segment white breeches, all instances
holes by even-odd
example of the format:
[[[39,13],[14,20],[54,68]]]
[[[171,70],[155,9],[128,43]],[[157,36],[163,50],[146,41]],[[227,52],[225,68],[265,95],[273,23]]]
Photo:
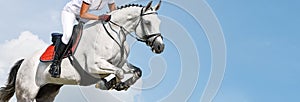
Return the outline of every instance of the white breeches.
[[[62,42],[65,44],[69,44],[68,43],[70,39],[72,34],[74,24],[76,20],[76,17],[74,13],[71,13],[63,10],[61,14],[61,18],[63,30]]]

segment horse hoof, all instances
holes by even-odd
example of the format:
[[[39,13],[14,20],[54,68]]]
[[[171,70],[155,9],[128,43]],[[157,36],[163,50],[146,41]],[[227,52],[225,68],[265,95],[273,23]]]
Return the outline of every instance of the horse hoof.
[[[139,77],[143,76],[142,75],[142,72],[140,68],[138,68],[134,70],[134,73]]]
[[[105,80],[100,80],[97,84],[96,82],[95,88],[97,88],[103,90],[108,90],[108,89],[105,84],[108,82],[104,79]]]
[[[126,83],[122,82],[120,83],[114,88],[118,91],[122,91],[123,90],[127,91],[129,87],[130,86],[126,85]]]

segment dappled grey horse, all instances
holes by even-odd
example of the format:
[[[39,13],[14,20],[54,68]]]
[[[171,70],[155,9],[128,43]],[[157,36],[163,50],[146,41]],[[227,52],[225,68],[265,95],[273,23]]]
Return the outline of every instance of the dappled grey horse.
[[[141,6],[133,4],[123,6],[114,11],[108,13],[112,17],[110,22],[92,21],[87,22],[84,26],[81,39],[76,51],[70,61],[67,59],[63,59],[61,66],[62,68],[60,78],[52,78],[48,72],[51,62],[40,62],[39,59],[44,50],[39,51],[30,57],[18,61],[13,67],[10,72],[7,85],[0,90],[0,101],[7,101],[16,93],[17,100],[21,102],[42,101],[53,101],[58,93],[62,85],[78,85],[85,86],[97,84],[100,89],[106,90],[111,89],[122,90],[126,90],[140,78],[142,73],[140,69],[129,63],[127,60],[129,53],[129,47],[126,41],[126,36],[129,35],[134,37],[139,41],[144,42],[149,46],[154,53],[161,53],[164,49],[163,39],[159,29],[160,27],[160,19],[158,18],[157,11],[160,7],[161,1],[155,6],[151,8],[152,1],[145,6]],[[102,79],[110,75],[114,75],[114,78],[108,81]],[[133,76],[123,80],[125,74],[130,74]]]

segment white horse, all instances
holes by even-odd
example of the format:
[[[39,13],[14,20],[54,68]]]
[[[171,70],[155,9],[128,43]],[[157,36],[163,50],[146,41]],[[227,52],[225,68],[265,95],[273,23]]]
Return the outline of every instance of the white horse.
[[[163,39],[159,31],[160,23],[157,13],[161,2],[154,7],[151,7],[152,1],[145,7],[132,4],[124,6],[112,12],[108,13],[112,17],[110,22],[104,23],[97,21],[89,21],[84,27],[82,37],[76,51],[70,61],[67,59],[63,59],[61,66],[62,68],[60,78],[52,78],[48,72],[51,62],[40,62],[39,59],[44,50],[39,51],[31,57],[20,60],[13,67],[10,72],[7,85],[0,90],[0,101],[7,101],[16,93],[17,100],[20,102],[25,102],[40,101],[44,102],[53,101],[58,93],[62,85],[77,85],[86,86],[96,84],[102,89],[106,90],[111,89],[122,90],[126,90],[129,86],[133,84],[141,77],[142,73],[140,69],[127,62],[127,58],[129,53],[129,48],[126,40],[126,36],[129,35],[133,36],[140,41],[144,42],[149,46],[154,53],[161,53],[164,49]],[[121,80],[125,74],[132,74],[132,77],[122,82]],[[102,78],[104,78],[111,74],[116,76],[108,82]],[[131,35],[132,32],[136,35]]]

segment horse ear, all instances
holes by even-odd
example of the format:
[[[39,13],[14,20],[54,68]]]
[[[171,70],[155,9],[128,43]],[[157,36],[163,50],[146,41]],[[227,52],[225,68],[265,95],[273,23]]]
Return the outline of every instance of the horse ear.
[[[145,8],[144,11],[145,13],[151,6],[153,1],[150,1]]]
[[[161,5],[162,0],[161,2],[161,0],[159,2],[155,7],[155,11],[158,11]]]

